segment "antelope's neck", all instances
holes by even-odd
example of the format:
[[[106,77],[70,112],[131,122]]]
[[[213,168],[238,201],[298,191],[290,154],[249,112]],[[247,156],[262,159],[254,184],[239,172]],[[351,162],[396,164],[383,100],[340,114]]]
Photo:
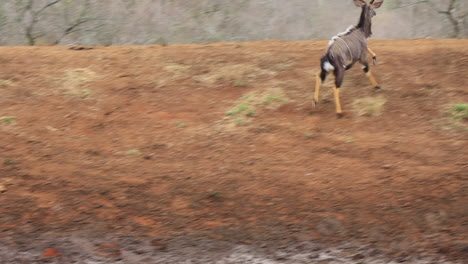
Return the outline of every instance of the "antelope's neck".
[[[366,38],[369,38],[372,34],[372,25],[371,16],[369,16],[368,8],[370,8],[366,5],[362,7],[362,10],[359,22],[357,26],[355,27],[363,31]]]

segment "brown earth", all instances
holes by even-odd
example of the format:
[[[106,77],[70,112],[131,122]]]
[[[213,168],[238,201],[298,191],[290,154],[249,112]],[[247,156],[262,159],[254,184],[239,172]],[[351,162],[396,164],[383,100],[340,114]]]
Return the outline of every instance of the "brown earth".
[[[327,41],[288,42],[274,41],[158,46],[93,47],[89,49],[62,47],[0,47],[0,244],[19,251],[36,249],[45,250],[44,256],[66,254],[56,242],[47,244],[33,243],[39,237],[67,237],[80,232],[107,242],[98,246],[95,253],[105,257],[119,257],[118,237],[128,236],[150,240],[154,248],[165,248],[165,241],[178,237],[193,237],[241,244],[258,245],[264,248],[306,241],[332,246],[350,241],[374,247],[380,253],[393,258],[417,255],[443,256],[460,261],[468,259],[468,138],[466,117],[455,120],[451,109],[454,104],[468,103],[468,40],[373,40],[369,44],[378,55],[378,64],[372,68],[384,90],[374,91],[358,66],[347,72],[341,96],[346,116],[342,120],[335,117],[330,79],[321,90],[322,103],[314,110],[311,103],[318,63]],[[369,107],[356,104],[356,100],[369,97],[375,106],[377,100],[387,100],[380,115],[360,115],[360,111],[371,114]]]

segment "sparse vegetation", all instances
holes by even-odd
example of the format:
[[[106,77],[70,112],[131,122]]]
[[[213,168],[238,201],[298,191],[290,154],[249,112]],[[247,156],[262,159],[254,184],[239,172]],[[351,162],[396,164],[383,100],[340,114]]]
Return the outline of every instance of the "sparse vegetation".
[[[260,111],[263,109],[268,109],[272,110],[277,109],[283,105],[288,103],[289,101],[287,96],[281,88],[273,88],[262,91],[254,91],[247,94],[241,97],[236,105],[227,112],[227,116],[235,118],[234,122],[238,125],[246,123],[246,120],[242,117],[252,117],[256,115]]]
[[[269,77],[274,76],[276,72],[266,69],[261,68],[256,65],[252,64],[232,64],[228,65],[213,65],[210,70],[206,73],[201,75],[196,76],[195,79],[205,84],[211,85],[222,82],[227,83],[237,84],[237,86],[245,86],[245,81],[253,81],[261,77]],[[246,80],[241,82],[240,80]]]
[[[3,123],[11,125],[16,123],[15,117],[13,116],[2,116],[4,117],[0,117],[0,123]]]
[[[12,159],[10,158],[6,158],[3,162],[4,165],[14,165],[16,162]]]
[[[94,92],[90,89],[77,89],[79,90],[68,91],[64,92],[65,95],[74,96],[78,97],[83,99],[88,97]]]
[[[178,64],[174,63],[170,63],[164,66],[164,70],[172,74],[172,78],[177,79],[178,79],[189,76],[191,72],[192,68],[190,65]]]
[[[250,117],[254,115],[255,115],[255,109],[250,109],[246,112],[246,116]]]
[[[266,105],[268,105],[277,102],[287,102],[287,99],[283,97],[285,96],[279,95],[269,95],[264,99],[263,103]]]
[[[51,126],[45,126],[46,129],[53,132],[60,130],[56,128]]]
[[[88,88],[87,89],[88,84],[98,78],[97,74],[93,71],[87,68],[80,68],[76,69],[65,70],[64,77],[60,80],[64,90],[64,94],[67,95],[77,97],[84,99],[90,96],[94,91]]]
[[[282,262],[296,260],[282,253],[299,252],[298,262],[320,262],[332,245],[343,245],[335,259],[346,264],[345,255],[369,264],[381,255],[388,263],[393,255],[408,261],[417,261],[418,256],[435,256],[442,247],[444,255],[431,262],[440,263],[451,252],[458,256],[465,243],[464,221],[460,221],[460,209],[466,196],[464,174],[468,150],[465,146],[467,133],[457,131],[452,124],[468,124],[452,117],[464,111],[464,81],[465,65],[456,59],[464,53],[465,42],[457,40],[375,40],[380,55],[405,53],[405,60],[386,59],[376,70],[376,77],[388,86],[388,90],[374,92],[358,67],[348,74],[349,80],[344,87],[343,108],[351,113],[353,99],[383,95],[388,101],[381,117],[360,117],[353,112],[344,119],[335,119],[333,97],[333,75],[324,87],[322,97],[332,99],[314,109],[312,105],[314,72],[321,67],[315,58],[320,57],[326,42],[294,42],[273,41],[243,44],[238,50],[233,43],[129,47],[97,47],[93,50],[72,51],[65,47],[9,47],[0,49],[0,61],[4,61],[3,78],[15,80],[15,87],[0,88],[0,116],[16,116],[17,125],[0,124],[0,184],[8,189],[0,198],[3,204],[0,215],[13,216],[14,226],[6,227],[11,241],[29,247],[23,254],[14,244],[4,250],[14,259],[31,254],[30,263],[43,258],[44,248],[55,247],[71,262],[105,259],[116,262],[127,254],[156,263],[162,257],[145,248],[168,249],[164,254],[170,258],[178,254],[171,245],[195,245],[193,252],[208,252],[215,261],[232,255],[223,244],[219,252],[211,249],[224,241],[244,242],[252,245],[265,244],[259,255]],[[190,77],[155,87],[153,80],[171,78],[172,74],[162,70],[164,61],[216,60],[222,63],[254,62],[269,68],[272,55],[297,62],[295,66],[274,77],[259,79],[242,88],[233,87],[230,82],[206,86]],[[84,89],[96,89],[90,100],[64,96],[63,86],[43,77],[51,76],[63,77],[65,69],[80,67],[86,64],[99,75],[99,79],[88,83]],[[95,234],[86,243],[86,232],[70,242],[77,229],[87,229],[92,224]],[[436,71],[426,71],[426,61],[436,62],[431,69],[443,65],[447,58],[454,60],[453,64]],[[90,244],[90,251],[79,255],[67,254],[84,251],[74,245],[81,242]],[[236,115],[226,115],[230,110],[241,104],[249,106]],[[451,130],[443,131],[431,123],[439,120]],[[200,73],[212,65],[199,64],[194,71]],[[310,246],[300,241],[321,239]],[[402,52],[418,44],[417,52]],[[358,236],[357,249],[348,246]],[[18,89],[27,89],[30,95],[24,97]],[[206,240],[196,240],[193,236],[205,236]],[[51,231],[55,234],[41,235],[41,231]],[[258,54],[263,50],[271,50],[270,54]],[[238,262],[249,262],[242,255]],[[59,256],[49,261],[65,259]]]
[[[246,120],[241,118],[237,118],[234,122],[235,124],[239,126],[245,124],[246,122]]]
[[[11,80],[5,79],[0,79],[0,87],[6,87],[13,86],[14,84]]]
[[[182,122],[176,122],[175,125],[180,128],[185,128],[186,126],[186,124]]]
[[[289,103],[291,101],[290,100],[282,88],[274,88],[267,91],[266,90],[265,94],[260,94],[260,97],[264,99],[262,101],[268,110],[269,109],[273,109],[271,110],[277,109],[284,105]]]
[[[222,198],[222,194],[218,191],[211,191],[207,193],[206,198],[214,201],[220,201]]]
[[[142,152],[140,150],[136,149],[130,149],[126,151],[125,150],[125,155],[128,156],[138,156],[142,155]]]
[[[169,62],[164,65],[163,68],[169,75],[167,79],[158,79],[158,83],[165,83],[187,78],[190,78],[203,85],[210,86],[221,83],[230,84],[235,87],[243,87],[247,86],[247,82],[253,81],[261,77],[272,76],[276,74],[276,72],[266,69],[261,68],[253,64],[220,64],[216,60],[204,59],[199,59],[192,61],[187,61],[180,63]],[[202,67],[199,65],[206,65]]]
[[[352,105],[355,112],[360,116],[378,116],[382,114],[384,107],[385,104],[387,100],[382,96],[377,96],[379,97],[367,97],[354,100],[354,101]]]
[[[468,131],[468,104],[464,103],[460,104],[456,104],[445,107],[443,111],[444,118],[443,118],[438,121],[438,125],[444,129],[449,130]]]
[[[463,121],[467,121],[468,119],[468,104],[457,104],[452,107],[452,113],[453,119]]]
[[[245,82],[239,81],[234,81],[233,84],[234,87],[245,87],[247,84]]]
[[[236,116],[244,113],[248,110],[250,111],[252,110],[250,105],[246,103],[242,103],[240,104],[239,104],[234,107],[229,111],[227,113],[228,116]]]

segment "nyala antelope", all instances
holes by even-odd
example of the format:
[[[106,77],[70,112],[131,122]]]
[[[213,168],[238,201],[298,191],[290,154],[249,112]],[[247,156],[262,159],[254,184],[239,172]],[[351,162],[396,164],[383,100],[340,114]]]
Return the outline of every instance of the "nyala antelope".
[[[337,35],[330,40],[326,53],[321,59],[321,72],[317,73],[316,80],[316,84],[313,102],[314,108],[318,103],[320,86],[325,80],[329,72],[333,72],[335,77],[334,96],[337,116],[341,118],[343,114],[340,102],[339,90],[343,82],[345,71],[349,69],[358,61],[363,65],[363,70],[369,78],[374,88],[378,89],[380,88],[370,70],[367,58],[368,52],[372,55],[374,64],[376,61],[376,55],[371,49],[367,47],[367,39],[372,35],[371,26],[371,20],[376,14],[374,10],[380,7],[384,0],[372,0],[368,3],[364,0],[353,0],[355,5],[362,8],[359,23],[355,26],[351,26],[344,32]]]

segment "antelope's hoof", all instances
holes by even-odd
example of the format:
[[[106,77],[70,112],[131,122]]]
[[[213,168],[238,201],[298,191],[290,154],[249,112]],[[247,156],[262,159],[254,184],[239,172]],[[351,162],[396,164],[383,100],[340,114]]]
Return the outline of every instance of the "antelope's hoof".
[[[344,117],[346,115],[343,113],[336,113],[338,119],[340,119]]]
[[[373,88],[376,90],[381,90],[381,86],[379,85],[378,85]]]
[[[314,99],[313,98],[312,103],[313,108],[317,108],[318,104],[318,102]]]

